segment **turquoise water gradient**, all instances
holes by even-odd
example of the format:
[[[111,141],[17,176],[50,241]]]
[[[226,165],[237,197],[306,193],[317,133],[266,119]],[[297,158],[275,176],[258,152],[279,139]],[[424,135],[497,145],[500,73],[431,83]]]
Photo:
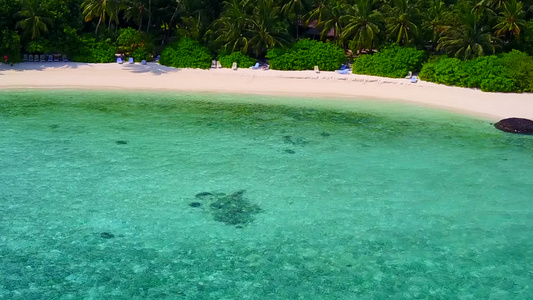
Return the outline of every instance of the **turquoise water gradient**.
[[[406,105],[365,102],[322,101],[206,94],[184,94],[133,92],[33,91],[5,91],[0,94],[0,299],[533,299],[533,136],[512,135],[497,131],[489,122]],[[247,222],[236,226],[217,221],[209,201],[195,195],[202,192],[231,194],[242,190],[244,199],[262,210]]]

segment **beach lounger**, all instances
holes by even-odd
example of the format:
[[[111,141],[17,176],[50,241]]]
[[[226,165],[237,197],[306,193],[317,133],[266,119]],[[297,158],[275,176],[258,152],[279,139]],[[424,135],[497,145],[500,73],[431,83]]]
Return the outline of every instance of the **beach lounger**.
[[[48,55],[48,62],[53,62],[53,56],[52,55]]]
[[[156,62],[159,62],[160,56],[159,54],[156,58]]]
[[[40,62],[46,62],[46,60],[45,55],[40,55]]]
[[[404,78],[408,79],[411,79],[412,77],[412,71],[409,71],[407,76]]]
[[[35,54],[37,55],[34,55],[34,62],[39,62],[40,60],[39,55]]]
[[[316,73],[320,73],[319,68],[320,67],[316,66],[314,68],[314,72]]]
[[[65,62],[69,62],[69,61],[66,55],[62,55],[62,61]]]
[[[128,61],[130,65],[131,64],[134,64],[134,60],[131,56]]]
[[[220,62],[221,61],[216,61],[216,67],[218,68],[222,68],[222,66]]]
[[[253,69],[259,69],[260,67],[260,65],[258,61],[254,66],[250,67]]]
[[[417,83],[418,80],[416,76],[412,76],[410,80],[411,83]]]
[[[123,64],[122,58],[118,57],[116,61],[117,61],[118,64]]]
[[[211,67],[209,68],[216,69],[217,67],[217,61],[216,60],[212,60]]]
[[[141,63],[142,65],[146,65],[147,64],[146,60],[142,60]]]
[[[23,61],[26,62],[28,61],[28,56],[29,55],[25,54],[23,56]]]
[[[35,61],[34,60],[33,57],[34,56],[30,54],[28,57],[28,61],[31,62]]]
[[[238,66],[237,68],[237,64],[238,63],[234,62],[232,64],[232,70],[237,70]]]
[[[346,69],[341,69],[337,71],[339,74],[347,74],[349,73],[349,69],[348,69],[344,68]]]
[[[55,62],[59,62],[60,60],[59,61],[60,56],[58,55],[53,55],[54,59],[53,61]]]

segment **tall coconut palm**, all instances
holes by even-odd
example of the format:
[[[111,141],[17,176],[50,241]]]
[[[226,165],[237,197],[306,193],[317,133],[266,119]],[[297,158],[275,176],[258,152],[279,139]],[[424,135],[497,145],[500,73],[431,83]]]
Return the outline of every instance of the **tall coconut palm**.
[[[147,6],[144,0],[129,0],[125,3],[124,16],[125,20],[130,21],[128,20],[133,20],[138,26],[138,30],[140,31],[142,27],[144,18],[149,16],[149,12]]]
[[[381,31],[380,28],[383,23],[383,16],[374,8],[372,0],[357,0],[355,4],[350,7],[347,14],[342,17],[341,20],[345,25],[344,30],[341,36],[343,40],[348,41],[348,46],[353,50],[359,50],[360,53],[363,48],[366,48],[372,50],[377,39]]]
[[[433,0],[429,2],[429,6],[423,16],[422,27],[431,32],[426,36],[431,38],[431,44],[432,50],[436,48],[440,33],[445,25],[446,26],[449,21],[450,11],[447,5],[441,0]]]
[[[247,52],[248,48],[248,39],[246,30],[249,25],[250,21],[246,11],[249,10],[248,1],[229,0],[224,2],[224,9],[220,18],[213,23],[210,30],[206,33],[216,36],[215,43],[221,44],[225,50],[232,51],[240,51]]]
[[[314,22],[316,21],[316,27],[320,30],[321,34],[320,38],[323,40],[333,37],[338,45],[342,46],[343,40],[339,38],[342,36],[343,26],[341,19],[346,13],[349,7],[344,0],[321,0],[316,7],[307,14],[307,23]]]
[[[511,0],[504,3],[502,7],[503,8],[501,12],[498,17],[498,23],[494,27],[497,35],[506,35],[509,41],[512,37],[518,37],[523,29],[527,27],[527,23],[524,18],[525,16],[522,3],[515,0]]]
[[[265,55],[268,49],[286,44],[289,42],[289,37],[286,25],[280,17],[280,7],[272,0],[260,0],[258,2],[253,10],[253,14],[249,20],[249,27],[247,28],[247,32],[250,37],[248,45],[257,58]]]
[[[490,33],[490,27],[481,21],[481,17],[474,13],[468,5],[459,5],[455,13],[456,19],[456,24],[452,26],[445,26],[438,42],[437,50],[442,50],[447,53],[451,54],[458,58],[465,60],[484,55],[494,53],[494,47],[493,39]]]
[[[411,0],[395,0],[392,6],[386,7],[387,14],[388,16],[386,20],[387,26],[387,32],[391,40],[398,44],[403,45],[408,44],[413,41],[418,34],[418,27],[416,24],[420,16],[420,11],[416,3]]]
[[[103,21],[105,22],[107,16],[109,19],[118,18],[117,9],[117,4],[118,6],[117,0],[84,0],[83,4],[82,2],[83,13],[85,16],[85,20],[86,22],[90,21],[95,18],[99,18],[95,31],[97,35],[99,27]],[[118,22],[118,20],[115,21]]]
[[[41,1],[37,0],[21,0],[21,9],[18,13],[18,15],[24,18],[17,23],[17,27],[21,28],[24,32],[23,34],[30,37],[32,40],[38,38],[42,34],[48,31],[48,25],[51,25],[51,20],[44,16],[45,10]]]
[[[294,19],[294,23],[296,27],[296,38],[298,41],[299,37],[299,28],[301,16],[302,16],[306,9],[305,1],[303,0],[286,0],[282,5],[281,11],[285,17],[287,17],[289,20]]]

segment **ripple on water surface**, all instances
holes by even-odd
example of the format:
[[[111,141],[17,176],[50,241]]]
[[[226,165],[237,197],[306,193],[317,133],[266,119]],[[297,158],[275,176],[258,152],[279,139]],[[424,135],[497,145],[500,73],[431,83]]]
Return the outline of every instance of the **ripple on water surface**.
[[[0,299],[490,299],[533,299],[533,238],[533,175],[533,137],[506,134],[495,130],[488,122],[410,106],[365,102],[322,101],[226,95],[60,91],[13,91],[0,94]]]

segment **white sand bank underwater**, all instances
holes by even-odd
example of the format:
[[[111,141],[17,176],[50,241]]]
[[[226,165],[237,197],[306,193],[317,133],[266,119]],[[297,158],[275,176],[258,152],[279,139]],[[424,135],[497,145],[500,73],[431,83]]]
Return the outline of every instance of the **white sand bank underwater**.
[[[69,88],[92,89],[163,90],[219,92],[293,96],[332,99],[338,98],[398,100],[456,111],[493,120],[510,117],[517,117],[533,119],[533,94],[517,94],[487,93],[473,89],[452,87],[426,82],[410,83],[408,79],[395,79],[352,74],[342,75],[334,72],[288,71],[240,69],[236,71],[228,69],[214,69],[208,70],[171,68],[152,63],[147,65],[133,64],[119,65],[115,63],[105,64],[61,63],[23,63],[12,66],[0,64],[0,89],[27,88]]]

